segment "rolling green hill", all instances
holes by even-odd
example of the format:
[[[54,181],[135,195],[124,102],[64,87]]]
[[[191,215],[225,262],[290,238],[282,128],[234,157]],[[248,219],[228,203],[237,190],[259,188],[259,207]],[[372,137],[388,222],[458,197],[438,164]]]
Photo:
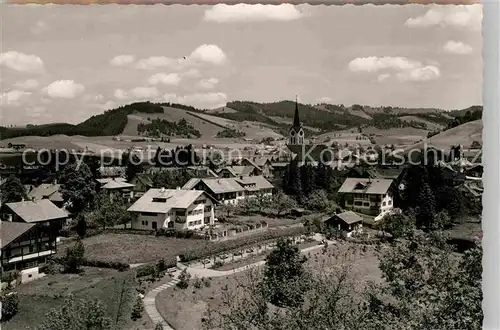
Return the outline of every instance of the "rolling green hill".
[[[295,107],[295,101],[284,101],[269,103],[262,103],[243,101],[234,101],[221,108],[212,110],[203,110],[180,104],[141,102],[131,104],[107,111],[102,114],[93,116],[81,123],[76,125],[61,123],[38,125],[27,125],[27,127],[0,127],[0,139],[5,139],[23,136],[81,135],[90,136],[140,135],[139,126],[150,125],[153,119],[167,120],[162,125],[168,128],[183,119],[201,133],[201,137],[214,136],[222,129],[227,128],[238,130],[259,138],[270,136],[278,137],[287,134],[290,123],[293,119]],[[350,106],[326,104],[313,105],[299,104],[300,118],[310,136],[349,129],[361,130],[367,128],[382,130],[412,128],[431,132],[447,128],[451,128],[469,121],[481,119],[482,106],[475,106],[465,109],[448,112],[438,109],[415,109],[388,107],[373,107],[357,105]]]

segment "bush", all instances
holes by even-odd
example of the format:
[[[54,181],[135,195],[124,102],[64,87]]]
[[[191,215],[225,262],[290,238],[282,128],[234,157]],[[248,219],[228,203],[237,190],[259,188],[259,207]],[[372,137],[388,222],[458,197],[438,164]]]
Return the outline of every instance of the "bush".
[[[293,227],[282,230],[260,233],[252,236],[242,237],[238,239],[221,242],[217,244],[210,245],[195,249],[191,249],[179,255],[181,261],[185,262],[207,258],[219,254],[226,253],[253,245],[261,244],[283,237],[300,235],[305,233],[305,229],[302,227]]]
[[[1,300],[1,321],[6,321],[12,318],[18,311],[19,300],[18,296],[16,292],[11,292],[1,296],[0,302]]]
[[[197,289],[200,289],[203,285],[203,281],[199,278],[195,277],[193,282],[193,286]]]
[[[131,317],[134,321],[141,318],[144,311],[144,305],[142,299],[139,297],[141,296],[137,296],[135,303],[132,310]]]
[[[189,286],[189,282],[191,278],[191,274],[188,273],[186,269],[184,269],[179,276],[179,281],[176,285],[178,288],[183,289],[187,289]]]
[[[12,270],[12,271],[3,272],[1,275],[1,282],[6,282],[9,284],[13,281],[19,278],[20,274],[20,272],[16,270]]]
[[[164,259],[160,259],[158,262],[154,263],[150,263],[143,265],[140,266],[136,268],[136,276],[137,278],[141,277],[150,276],[159,276],[163,272],[169,268],[176,267],[177,263],[177,261],[175,257],[169,260],[165,261]]]

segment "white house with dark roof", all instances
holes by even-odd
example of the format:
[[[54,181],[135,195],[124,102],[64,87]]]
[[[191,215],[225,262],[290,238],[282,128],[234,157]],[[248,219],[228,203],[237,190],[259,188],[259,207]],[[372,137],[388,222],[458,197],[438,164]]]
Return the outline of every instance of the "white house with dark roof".
[[[354,212],[352,211],[343,211],[345,212],[340,212],[332,216],[327,216],[322,220],[325,225],[333,229],[338,231],[342,236],[347,237],[351,237],[353,233],[358,233],[362,231],[363,223],[363,218]]]
[[[150,189],[127,210],[137,215],[132,221],[131,228],[144,230],[171,229],[183,230],[188,229],[199,229],[205,226],[214,224],[214,207],[217,202],[213,197],[203,191],[194,190],[172,189]]]
[[[374,216],[378,219],[379,217],[389,213],[394,209],[393,200],[390,189],[391,189],[393,183],[392,179],[351,178],[347,178],[339,189],[339,193],[343,194],[345,203],[345,208],[361,213]]]
[[[243,176],[235,178],[191,178],[181,189],[189,189],[202,190],[215,197],[220,202],[226,204],[236,204],[243,199],[254,197],[259,194],[263,194],[268,196],[272,196],[274,186],[262,176]]]

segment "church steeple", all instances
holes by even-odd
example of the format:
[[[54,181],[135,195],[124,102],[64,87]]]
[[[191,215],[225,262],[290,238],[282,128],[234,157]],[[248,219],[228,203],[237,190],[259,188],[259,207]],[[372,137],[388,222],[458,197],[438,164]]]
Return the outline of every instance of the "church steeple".
[[[289,144],[292,145],[303,145],[304,143],[304,132],[302,127],[302,123],[300,121],[298,106],[298,100],[296,96],[295,109],[294,118],[292,127],[290,128],[289,135]]]
[[[297,129],[297,130],[302,127],[302,125],[300,121],[299,115],[298,104],[298,100],[296,95],[295,109],[293,125],[293,127]]]

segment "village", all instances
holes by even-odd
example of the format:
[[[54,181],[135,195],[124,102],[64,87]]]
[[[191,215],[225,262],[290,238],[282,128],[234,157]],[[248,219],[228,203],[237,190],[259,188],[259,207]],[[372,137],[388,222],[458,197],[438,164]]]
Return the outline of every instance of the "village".
[[[464,150],[463,146],[439,153],[432,149],[420,150],[420,160],[412,165],[407,157],[400,163],[391,147],[367,149],[362,153],[356,147],[329,152],[329,160],[322,159],[326,145],[307,144],[297,104],[293,124],[289,130],[288,153],[279,155],[261,153],[217,162],[206,159],[200,163],[169,167],[128,163],[124,166],[100,166],[94,162],[68,165],[49,182],[25,185],[14,174],[2,177],[1,250],[2,290],[18,300],[4,329],[20,329],[33,321],[25,315],[32,307],[32,301],[61,298],[69,293],[99,296],[105,302],[118,294],[116,290],[128,293],[113,309],[118,328],[131,329],[198,329],[201,317],[193,321],[163,294],[175,288],[189,285],[189,278],[194,278],[197,286],[209,285],[208,279],[223,278],[262,265],[281,239],[290,239],[304,254],[334,246],[367,246],[400,235],[402,224],[413,215],[420,223],[420,228],[453,232],[456,227],[473,227],[467,238],[455,237],[455,243],[472,242],[479,237],[482,188],[482,166],[477,148]],[[443,196],[434,195],[431,203],[423,193],[426,189],[441,192]],[[422,183],[422,168],[426,170],[430,181]],[[108,287],[97,295],[95,287],[105,283]],[[40,310],[40,319],[48,310],[49,304]],[[418,210],[416,216],[408,213],[415,206]],[[431,204],[427,210],[417,203]],[[197,152],[180,147],[183,152]]]

